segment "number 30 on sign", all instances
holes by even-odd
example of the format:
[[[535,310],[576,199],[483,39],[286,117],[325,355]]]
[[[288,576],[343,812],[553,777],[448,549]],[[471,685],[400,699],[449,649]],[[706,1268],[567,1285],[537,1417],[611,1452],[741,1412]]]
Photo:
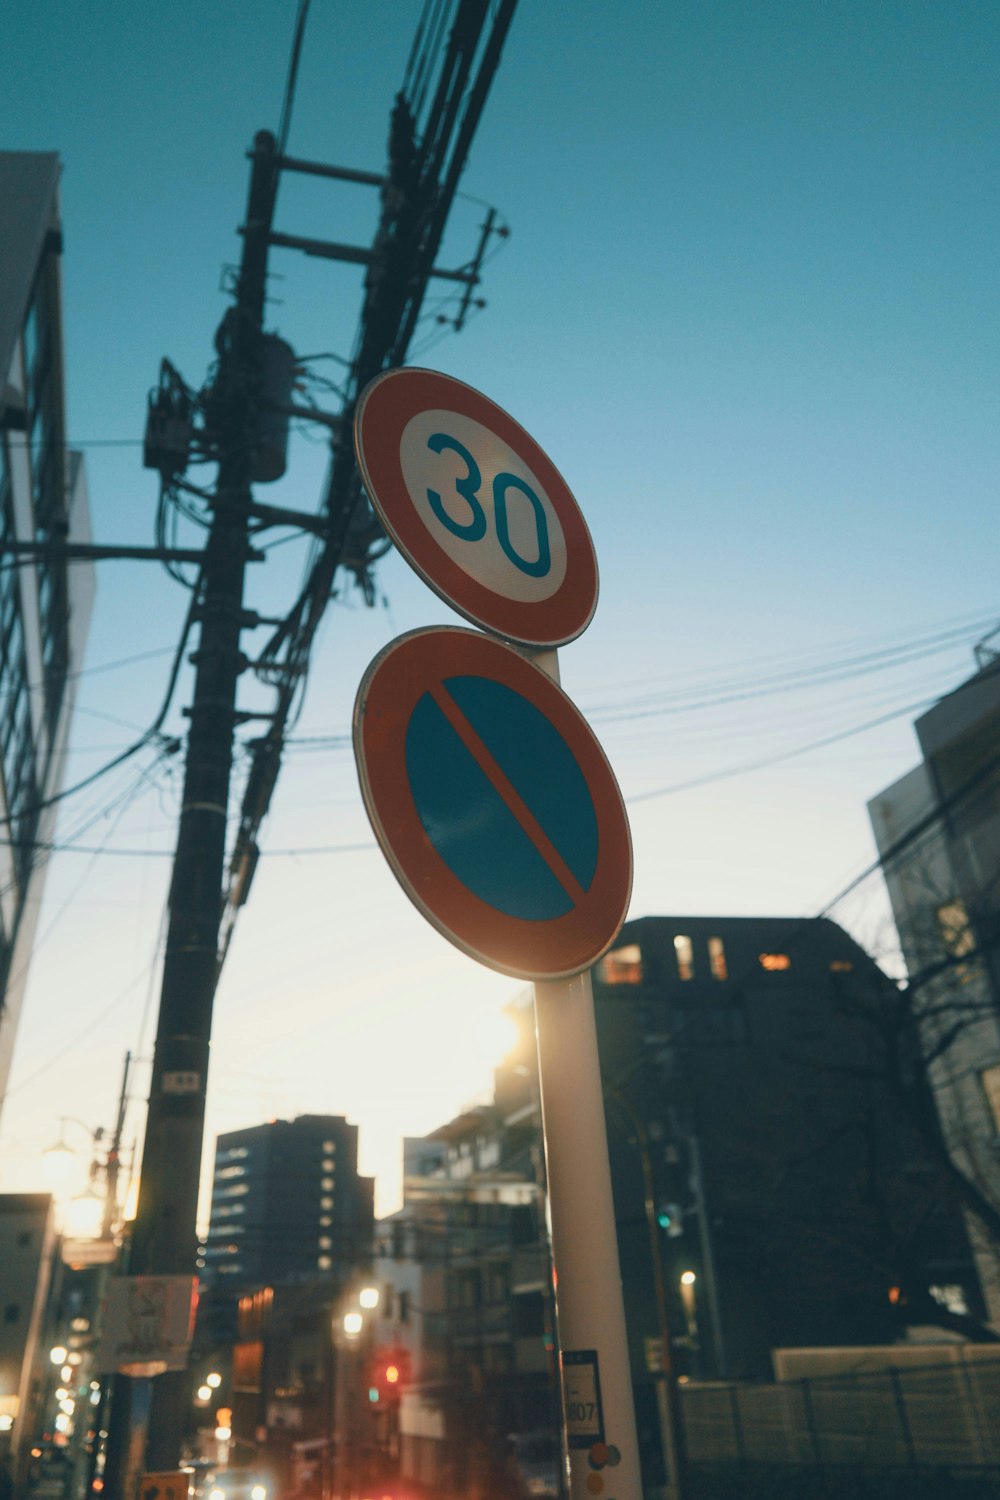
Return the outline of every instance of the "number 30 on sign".
[[[466,618],[510,639],[537,646],[555,646],[575,638],[591,620],[597,600],[597,563],[587,526],[566,483],[533,439],[504,411],[479,392],[434,371],[401,368],[378,377],[362,393],[355,415],[355,447],[366,490],[389,535],[419,574]]]

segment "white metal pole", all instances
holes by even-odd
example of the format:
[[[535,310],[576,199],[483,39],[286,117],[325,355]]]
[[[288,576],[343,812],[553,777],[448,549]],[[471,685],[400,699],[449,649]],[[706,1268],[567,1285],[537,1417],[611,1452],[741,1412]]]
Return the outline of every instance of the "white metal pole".
[[[643,1500],[593,1001],[590,973],[535,984],[536,1030],[565,1435],[568,1447],[571,1500]],[[534,662],[557,682],[559,677],[556,652],[533,653]]]
[[[571,1500],[641,1500],[642,1493],[632,1391],[590,975],[586,973],[567,980],[535,983],[535,999],[539,1070],[564,1419],[569,1448]]]

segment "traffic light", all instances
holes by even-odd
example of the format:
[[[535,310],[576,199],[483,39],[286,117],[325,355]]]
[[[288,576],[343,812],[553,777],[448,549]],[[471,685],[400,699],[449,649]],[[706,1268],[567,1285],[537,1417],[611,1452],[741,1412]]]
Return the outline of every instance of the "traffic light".
[[[409,1352],[404,1349],[387,1349],[376,1352],[370,1372],[369,1401],[374,1409],[381,1409],[399,1403],[402,1387],[409,1381]]]
[[[660,1204],[657,1213],[657,1221],[668,1237],[674,1238],[679,1237],[683,1234],[683,1211],[678,1204],[670,1202]]]

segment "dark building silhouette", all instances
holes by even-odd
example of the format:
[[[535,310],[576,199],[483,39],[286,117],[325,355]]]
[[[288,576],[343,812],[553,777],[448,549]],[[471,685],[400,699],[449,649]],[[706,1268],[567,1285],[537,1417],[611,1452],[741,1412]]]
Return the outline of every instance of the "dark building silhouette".
[[[859,945],[830,920],[660,917],[630,922],[595,971],[595,997],[621,1256],[634,1369],[649,1374],[656,1334],[643,1168],[652,1184],[671,1333],[678,1369],[694,1377],[771,1378],[773,1348],[893,1343],[910,1327],[982,1314],[979,1290],[965,1231],[936,1166],[890,1087],[881,1028],[897,990]]]
[[[204,1251],[203,1280],[218,1291],[317,1280],[338,1281],[371,1253],[374,1179],[359,1176],[357,1166],[358,1129],[339,1116],[303,1115],[291,1121],[279,1120],[221,1135],[217,1141],[209,1229]]]
[[[335,1367],[332,1318],[345,1290],[369,1269],[372,1257],[374,1180],[357,1173],[358,1130],[341,1116],[305,1115],[226,1133],[217,1139],[209,1231],[199,1260],[202,1289],[192,1364],[200,1379],[213,1368],[223,1373],[216,1402],[232,1410],[232,1462],[256,1464],[281,1490],[292,1485],[295,1445],[316,1446],[324,1465],[331,1460]],[[206,1443],[212,1448],[211,1424],[200,1423]]]

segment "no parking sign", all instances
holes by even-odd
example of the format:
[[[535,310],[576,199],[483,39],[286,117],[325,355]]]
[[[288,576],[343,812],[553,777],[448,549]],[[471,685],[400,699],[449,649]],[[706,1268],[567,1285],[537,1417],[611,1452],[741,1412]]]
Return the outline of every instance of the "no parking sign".
[[[567,977],[591,965],[615,938],[627,909],[631,882],[631,847],[625,810],[614,775],[594,734],[565,693],[521,654],[498,641],[466,629],[434,628],[410,632],[389,645],[368,668],[357,696],[354,725],[355,751],[364,799],[377,838],[403,888],[428,919],[465,952],[504,973],[535,980]]]

